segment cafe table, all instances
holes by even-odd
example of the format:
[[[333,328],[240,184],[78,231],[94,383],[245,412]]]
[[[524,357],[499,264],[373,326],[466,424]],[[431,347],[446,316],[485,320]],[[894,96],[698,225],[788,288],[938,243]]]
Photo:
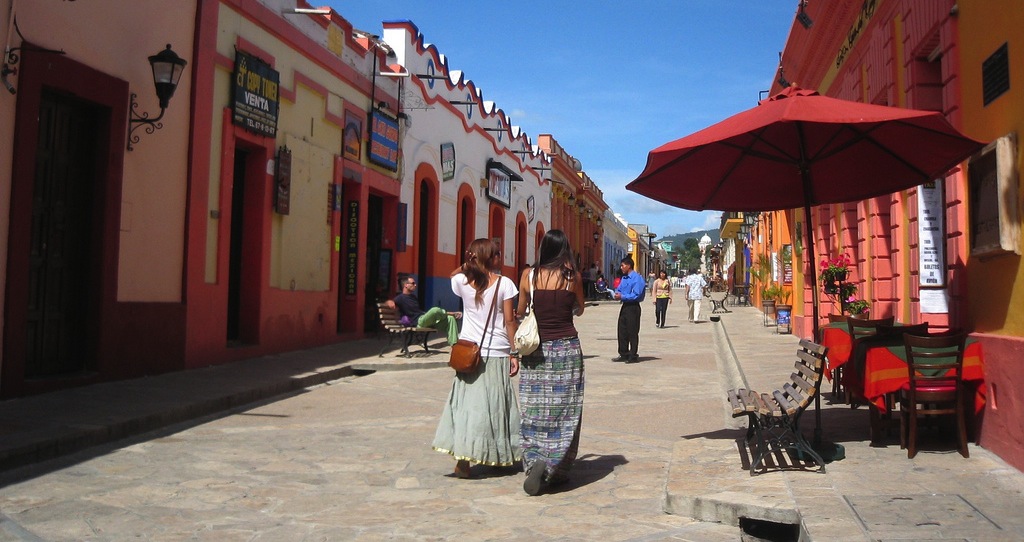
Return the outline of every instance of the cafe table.
[[[905,347],[900,345],[870,347],[865,354],[863,396],[882,413],[887,412],[886,395],[898,392],[909,380]],[[975,388],[974,399],[975,413],[981,412],[985,403],[984,368],[984,358],[981,343],[976,339],[968,337],[966,341],[963,363],[963,380]]]
[[[841,366],[849,361],[852,348],[852,340],[849,334],[848,327],[845,322],[832,322],[821,328],[822,335],[821,342],[822,346],[828,347],[827,362],[825,374],[826,378],[831,381],[833,377],[834,370]]]

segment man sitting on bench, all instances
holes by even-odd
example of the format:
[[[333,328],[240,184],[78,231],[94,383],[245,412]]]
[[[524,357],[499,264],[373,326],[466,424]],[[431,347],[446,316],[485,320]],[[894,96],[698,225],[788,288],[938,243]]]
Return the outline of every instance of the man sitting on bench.
[[[447,312],[444,308],[434,307],[425,311],[420,307],[418,299],[414,293],[417,287],[416,278],[410,275],[405,277],[402,284],[402,291],[393,301],[400,317],[399,322],[406,326],[432,328],[446,334],[449,346],[455,344],[458,340],[458,327],[455,319],[462,317],[460,312]]]

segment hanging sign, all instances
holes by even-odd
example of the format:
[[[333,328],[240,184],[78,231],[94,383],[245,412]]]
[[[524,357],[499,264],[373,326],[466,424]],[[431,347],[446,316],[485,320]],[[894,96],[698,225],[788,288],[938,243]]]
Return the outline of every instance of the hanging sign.
[[[291,175],[292,153],[286,146],[282,146],[279,150],[276,162],[275,189],[275,193],[274,206],[277,213],[283,215],[288,215],[290,210],[290,193]]]
[[[269,137],[276,137],[279,101],[279,73],[268,65],[256,57],[240,51],[236,51],[235,68],[233,80],[233,124],[240,126],[248,131]]]
[[[918,190],[918,209],[919,269],[920,287],[943,287],[945,283],[946,268],[945,259],[945,230],[944,226],[945,210],[945,203],[943,194],[942,183],[934,181],[920,186]]]
[[[393,171],[398,171],[399,127],[397,120],[376,111],[371,114],[370,121],[371,128],[370,133],[370,145],[368,151],[368,159],[373,163]]]

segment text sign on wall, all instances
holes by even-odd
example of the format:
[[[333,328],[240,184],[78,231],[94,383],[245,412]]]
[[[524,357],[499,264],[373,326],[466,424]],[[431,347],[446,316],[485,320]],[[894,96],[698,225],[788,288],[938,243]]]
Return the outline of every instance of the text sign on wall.
[[[358,236],[359,204],[359,200],[353,200],[348,203],[348,211],[345,223],[346,249],[345,262],[346,269],[345,288],[346,295],[356,296],[357,290],[358,254]]]
[[[442,179],[445,181],[452,180],[455,175],[455,167],[456,163],[455,154],[455,147],[453,143],[442,143],[440,146],[440,157],[442,173]]]
[[[279,95],[279,73],[267,64],[255,57],[240,51],[236,51],[235,68],[233,83],[233,123],[251,132],[270,137],[275,137],[278,119]]]
[[[509,209],[511,203],[512,181],[522,181],[522,178],[515,174],[501,163],[493,160],[488,160],[486,168],[487,182],[487,197]]]
[[[362,127],[362,118],[350,111],[345,111],[345,126],[342,141],[342,153],[345,158],[358,161],[361,155]]]
[[[275,211],[282,215],[288,215],[290,208],[290,191],[291,175],[292,153],[286,146],[282,146],[279,150],[277,160],[277,168],[275,182],[275,197],[274,201]]]
[[[373,163],[393,171],[397,171],[398,165],[399,129],[397,119],[391,118],[378,112],[373,112],[371,116],[370,145],[368,152],[368,159]]]
[[[943,287],[945,283],[945,233],[944,229],[945,205],[943,194],[942,183],[934,181],[920,186],[918,190],[918,207],[919,271],[921,287]]]

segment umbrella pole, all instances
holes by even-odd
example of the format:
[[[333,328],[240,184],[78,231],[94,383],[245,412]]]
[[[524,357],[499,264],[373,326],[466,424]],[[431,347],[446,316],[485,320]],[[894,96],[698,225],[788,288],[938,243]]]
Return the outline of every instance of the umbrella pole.
[[[811,209],[810,203],[805,201],[804,209],[805,215],[804,220],[807,232],[806,240],[808,260],[810,270],[812,297],[812,336],[814,341],[817,342],[821,340],[819,336],[819,296],[817,286],[817,278]],[[820,390],[815,396],[815,427],[813,441],[813,445],[818,446],[821,442],[821,431]]]
[[[804,207],[807,236],[807,254],[809,263],[812,288],[812,319],[813,339],[816,343],[821,340],[819,334],[820,330],[819,317],[819,291],[817,287],[817,272],[815,256],[811,209],[810,203],[806,201]],[[821,390],[814,397],[815,407],[815,425],[812,448],[827,462],[845,458],[845,449],[841,444],[830,442],[822,442],[822,428],[820,404]]]

